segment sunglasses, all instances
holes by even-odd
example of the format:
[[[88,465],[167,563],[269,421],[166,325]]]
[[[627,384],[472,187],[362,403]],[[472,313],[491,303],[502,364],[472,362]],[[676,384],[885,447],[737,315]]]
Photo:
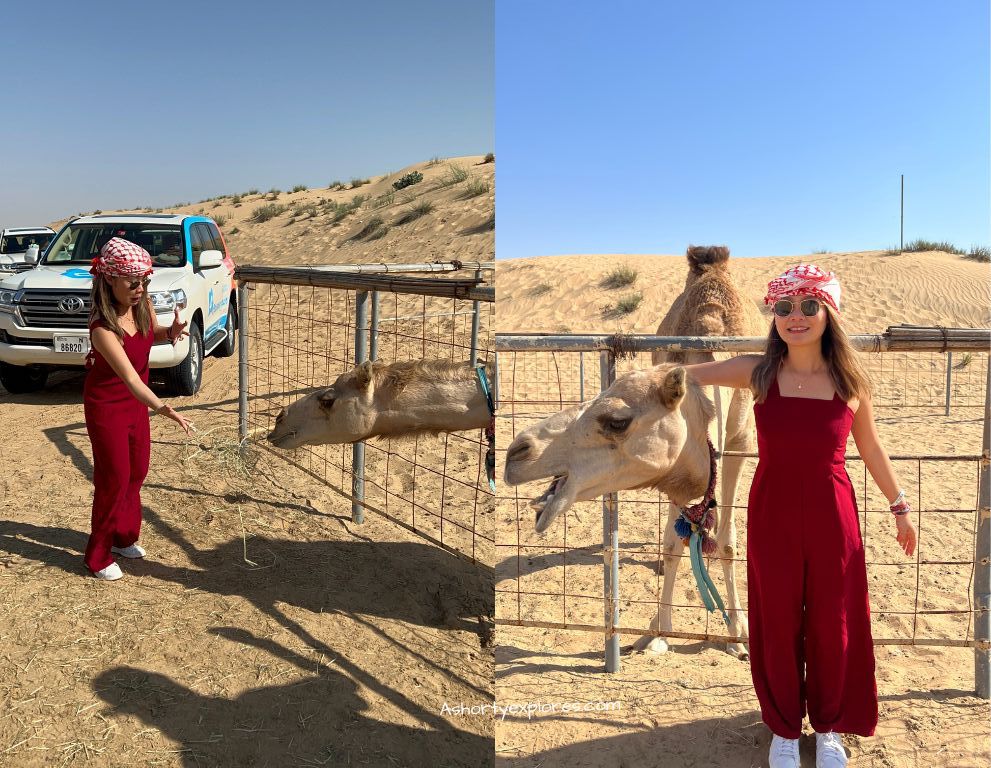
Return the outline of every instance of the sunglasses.
[[[128,290],[136,290],[139,286],[147,288],[152,280],[148,277],[138,280],[132,280],[127,282]]]
[[[775,302],[773,306],[773,311],[776,316],[783,318],[788,317],[793,311],[795,304],[792,300],[783,299]],[[801,301],[800,306],[802,314],[807,317],[813,317],[818,313],[821,305],[817,299],[806,299]]]

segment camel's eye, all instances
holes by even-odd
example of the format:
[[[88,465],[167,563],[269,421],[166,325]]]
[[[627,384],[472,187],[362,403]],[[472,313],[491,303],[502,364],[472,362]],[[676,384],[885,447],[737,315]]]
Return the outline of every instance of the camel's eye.
[[[319,400],[320,403],[323,408],[330,409],[333,405],[335,401],[334,394],[332,390],[328,390],[320,395]]]
[[[632,421],[632,417],[628,417],[624,418],[607,418],[603,420],[603,425],[605,429],[614,432],[623,432],[628,428]]]

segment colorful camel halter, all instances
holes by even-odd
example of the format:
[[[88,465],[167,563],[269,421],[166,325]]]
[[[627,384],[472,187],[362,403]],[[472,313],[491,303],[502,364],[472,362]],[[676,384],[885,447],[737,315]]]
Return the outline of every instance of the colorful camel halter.
[[[476,364],[475,368],[480,385],[485,396],[490,414],[490,419],[485,431],[488,447],[485,460],[486,472],[490,489],[495,493],[495,410],[493,398],[488,383],[483,364]]]
[[[716,544],[710,531],[715,522],[714,508],[717,504],[714,495],[717,473],[716,450],[707,435],[710,460],[710,476],[708,486],[702,500],[696,504],[680,508],[680,516],[675,522],[675,531],[689,549],[692,569],[700,595],[707,610],[711,612],[718,606],[727,626],[730,627],[730,620],[719,594],[707,571],[702,555],[712,554],[716,549]]]

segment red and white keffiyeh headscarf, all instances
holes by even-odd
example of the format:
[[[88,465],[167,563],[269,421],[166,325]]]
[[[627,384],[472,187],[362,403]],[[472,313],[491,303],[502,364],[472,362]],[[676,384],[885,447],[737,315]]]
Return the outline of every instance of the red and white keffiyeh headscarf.
[[[150,254],[142,247],[132,242],[119,237],[113,237],[100,248],[100,255],[92,260],[92,265],[90,272],[94,275],[104,275],[108,277],[131,276],[143,277],[152,273],[152,259]]]
[[[806,295],[823,300],[839,313],[841,291],[839,282],[834,272],[826,272],[813,264],[804,264],[789,269],[781,275],[768,283],[768,291],[764,299],[765,304],[772,304],[782,298],[792,295]]]

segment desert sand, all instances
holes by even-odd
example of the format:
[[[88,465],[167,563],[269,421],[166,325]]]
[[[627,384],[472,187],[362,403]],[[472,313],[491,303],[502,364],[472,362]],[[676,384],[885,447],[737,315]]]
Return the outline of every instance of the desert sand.
[[[171,421],[152,418],[152,465],[143,490],[145,560],[121,562],[126,578],[109,584],[88,577],[82,562],[92,499],[92,454],[82,415],[82,371],[54,373],[46,390],[26,396],[0,392],[4,428],[0,534],[0,657],[0,766],[421,765],[426,754],[438,765],[475,767],[492,763],[492,716],[443,710],[492,701],[492,611],[491,496],[479,490],[479,433],[432,437],[414,443],[380,442],[368,445],[368,500],[467,555],[459,558],[371,510],[360,526],[351,520],[349,452],[339,447],[276,456],[256,443],[295,392],[330,383],[353,360],[353,343],[329,353],[315,345],[353,322],[353,300],[336,291],[331,314],[325,291],[258,289],[252,295],[252,426],[259,430],[244,462],[237,461],[237,357],[205,359],[201,392],[190,398],[169,398],[200,430],[188,440]],[[314,190],[208,201],[179,208],[220,218],[233,257],[238,264],[309,264],[493,259],[494,165],[477,156],[421,163],[369,181],[357,189]],[[384,324],[379,359],[464,355],[467,317]],[[451,311],[451,302],[384,296],[383,317]],[[252,223],[252,211],[271,202],[290,207],[268,222]],[[389,230],[372,241],[351,239],[378,215]],[[390,197],[392,181],[416,169],[425,180]],[[347,203],[358,193],[369,197],[335,224],[332,202]],[[434,207],[415,220],[395,226],[402,212],[424,201]],[[481,357],[492,347],[491,307],[482,318]],[[431,514],[443,499],[448,528],[439,531]],[[450,520],[475,526],[486,536],[470,536]],[[326,484],[286,462],[287,457],[326,480]]]
[[[526,503],[545,487],[537,482],[516,488],[499,487],[496,528],[496,696],[501,705],[580,703],[600,711],[512,713],[496,720],[497,763],[508,766],[765,766],[770,735],[761,720],[747,662],[729,656],[719,643],[674,639],[667,655],[631,654],[626,650],[649,623],[659,597],[658,555],[667,506],[656,493],[620,492],[620,621],[623,652],[620,673],[604,673],[603,633],[507,625],[506,620],[602,625],[601,504],[580,503],[542,537],[533,533],[533,511]],[[974,635],[970,618],[977,481],[976,461],[895,461],[896,472],[921,516],[919,567],[896,548],[893,525],[881,494],[866,474],[852,438],[847,446],[848,470],[857,490],[867,554],[875,640],[968,640]],[[517,259],[498,262],[498,333],[651,333],[683,286],[688,269],[683,256],[583,255]],[[989,703],[974,696],[974,652],[969,648],[882,644],[875,649],[881,720],[874,738],[844,737],[852,766],[917,767],[989,765]],[[942,253],[861,253],[731,259],[731,270],[745,293],[761,306],[767,281],[794,264],[809,261],[836,272],[843,286],[842,308],[848,333],[878,333],[897,323],[988,328],[991,324],[990,266]],[[890,455],[980,455],[988,354],[953,355],[951,414],[944,415],[946,358],[937,352],[865,355],[876,386],[875,415],[880,437]],[[584,385],[577,353],[500,353],[499,447],[527,424],[598,392],[598,354],[583,355]],[[686,563],[682,563],[675,591],[674,630],[722,634],[722,620],[702,608]],[[734,509],[741,548],[736,577],[746,606],[745,533],[746,497],[756,460],[746,462]],[[637,272],[634,284],[607,289],[602,281],[621,266]],[[801,748],[803,766],[814,766],[814,738],[807,722]],[[620,362],[620,371],[651,365],[648,354]],[[641,295],[631,312],[615,311],[621,299]],[[721,570],[714,561],[709,571],[724,596]]]

